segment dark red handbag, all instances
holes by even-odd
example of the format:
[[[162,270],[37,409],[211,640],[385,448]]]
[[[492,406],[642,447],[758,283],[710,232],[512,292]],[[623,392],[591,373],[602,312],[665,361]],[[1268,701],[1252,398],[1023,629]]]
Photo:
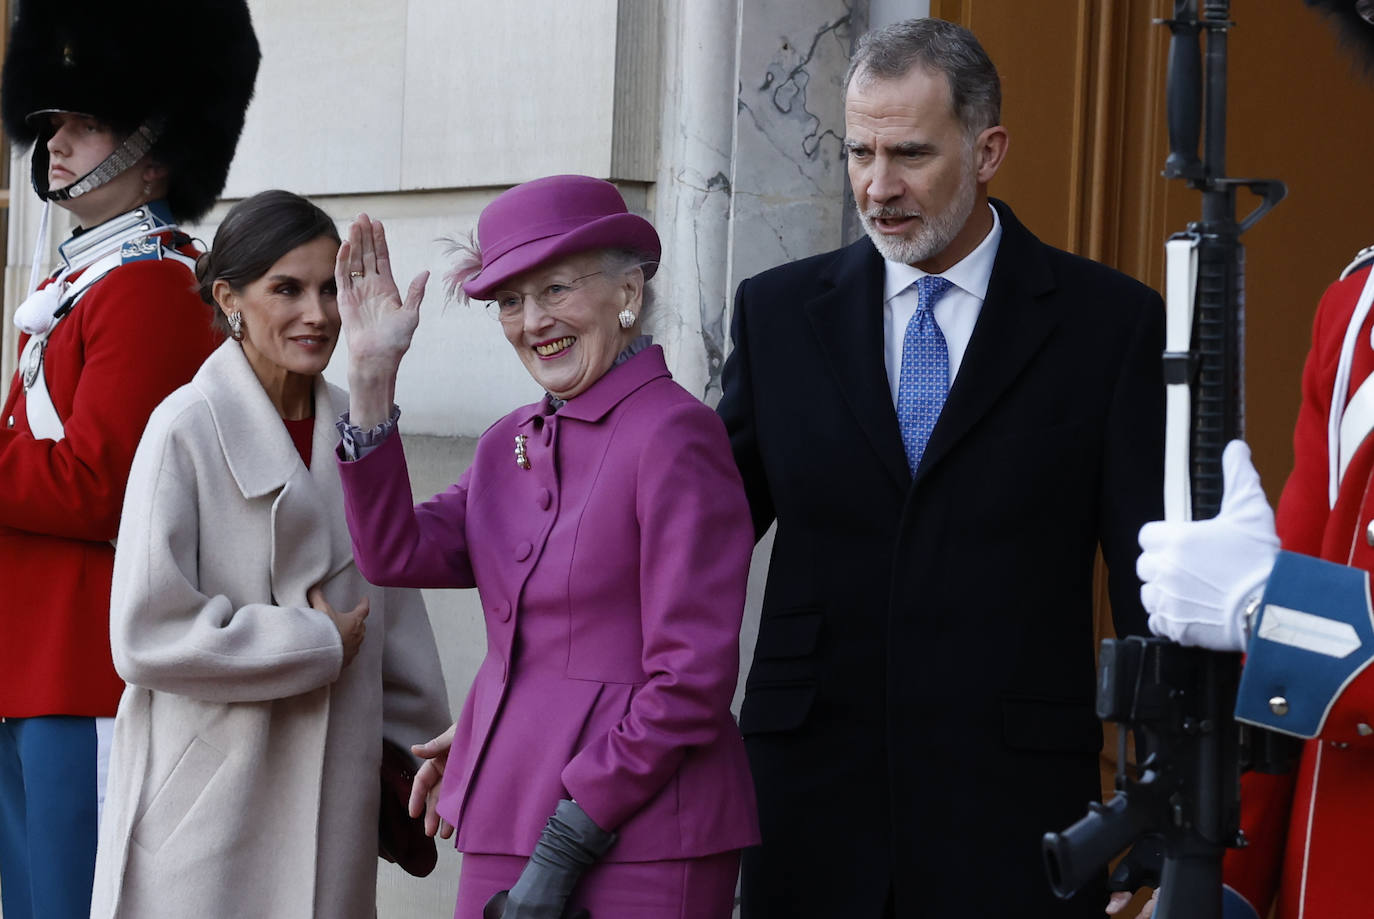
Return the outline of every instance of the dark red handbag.
[[[382,757],[380,771],[381,795],[379,813],[379,857],[396,864],[413,876],[424,877],[431,873],[437,864],[437,850],[434,839],[425,833],[423,817],[413,819],[408,812],[409,800],[415,772],[414,759],[398,745],[384,738],[382,744]]]

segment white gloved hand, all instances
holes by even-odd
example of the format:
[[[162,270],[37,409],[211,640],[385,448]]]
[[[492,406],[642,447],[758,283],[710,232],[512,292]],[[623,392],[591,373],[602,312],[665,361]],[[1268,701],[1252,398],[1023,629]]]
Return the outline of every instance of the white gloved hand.
[[[1137,572],[1142,582],[1141,597],[1153,633],[1177,642],[1222,651],[1244,651],[1246,642],[1244,610],[1247,600],[1264,589],[1279,549],[1273,514],[1260,487],[1260,479],[1251,462],[1249,446],[1237,439],[1226,446],[1222,458],[1224,494],[1217,517],[1187,522],[1158,521],[1143,525],[1138,536],[1142,552],[1137,561]]]

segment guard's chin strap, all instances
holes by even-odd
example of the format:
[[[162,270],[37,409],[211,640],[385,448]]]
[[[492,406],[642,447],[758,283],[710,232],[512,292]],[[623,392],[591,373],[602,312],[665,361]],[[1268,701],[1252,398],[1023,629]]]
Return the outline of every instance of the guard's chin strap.
[[[45,175],[41,184],[36,169],[33,178],[35,190],[44,201],[64,201],[82,196],[101,186],[131,167],[146,155],[161,136],[161,128],[153,122],[147,122],[132,133],[108,156],[92,170],[64,188],[55,191],[48,189]]]

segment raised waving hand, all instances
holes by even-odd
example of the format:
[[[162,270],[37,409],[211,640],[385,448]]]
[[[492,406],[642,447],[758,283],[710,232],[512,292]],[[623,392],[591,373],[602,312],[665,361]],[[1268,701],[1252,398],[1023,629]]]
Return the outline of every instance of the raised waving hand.
[[[383,224],[361,213],[353,222],[336,258],[335,275],[340,315],[349,350],[350,421],[364,430],[385,421],[390,415],[399,363],[408,349],[419,320],[419,308],[430,273],[424,270],[411,281],[403,301],[393,276]]]

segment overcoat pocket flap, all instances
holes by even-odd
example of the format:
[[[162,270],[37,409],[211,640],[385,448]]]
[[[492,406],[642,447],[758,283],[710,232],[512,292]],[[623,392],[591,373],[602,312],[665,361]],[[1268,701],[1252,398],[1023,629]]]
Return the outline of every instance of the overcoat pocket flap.
[[[1102,731],[1092,702],[1078,702],[1029,698],[1003,698],[1002,705],[1004,740],[1010,748],[1029,751],[1091,753],[1099,752],[1102,745]]]
[[[158,850],[182,822],[224,760],[224,754],[195,736],[133,828],[132,840],[149,853]]]
[[[740,728],[744,735],[794,730],[804,723],[815,699],[816,685],[809,684],[767,685],[747,690],[741,711]]]
[[[800,657],[810,655],[816,648],[822,622],[822,611],[818,608],[799,608],[786,610],[767,615],[761,622],[755,650],[755,659],[766,659]]]

